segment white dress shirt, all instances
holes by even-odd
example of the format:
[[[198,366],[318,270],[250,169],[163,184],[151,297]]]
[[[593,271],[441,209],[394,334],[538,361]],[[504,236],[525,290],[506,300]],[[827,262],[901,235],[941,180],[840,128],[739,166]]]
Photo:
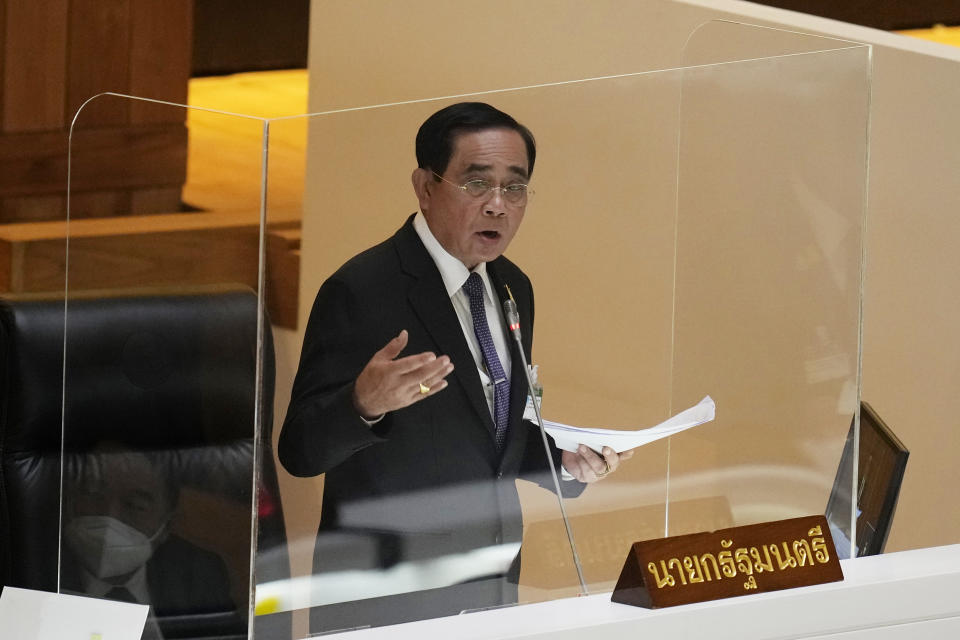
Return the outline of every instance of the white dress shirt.
[[[494,405],[494,387],[483,360],[482,351],[473,329],[473,322],[468,295],[462,288],[471,273],[462,262],[447,252],[431,232],[422,213],[418,212],[414,218],[413,224],[414,228],[439,270],[447,292],[450,297],[469,347],[479,372],[491,417],[495,420]],[[479,274],[484,284],[484,306],[492,338],[505,375],[510,380],[512,363],[508,346],[508,337],[507,328],[486,270],[486,263],[481,263],[473,270]],[[561,466],[561,480],[571,480],[575,478],[565,467]]]
[[[463,332],[480,375],[491,416],[494,420],[494,391],[493,382],[487,371],[479,342],[475,335],[469,297],[463,287],[471,273],[461,261],[447,252],[431,232],[422,213],[417,213],[413,222],[414,228],[440,272],[444,285],[454,307]],[[473,271],[479,274],[484,285],[484,306],[490,332],[501,364],[508,381],[511,374],[511,360],[509,348],[507,329],[499,307],[499,300],[494,293],[486,269],[486,263],[480,263]]]

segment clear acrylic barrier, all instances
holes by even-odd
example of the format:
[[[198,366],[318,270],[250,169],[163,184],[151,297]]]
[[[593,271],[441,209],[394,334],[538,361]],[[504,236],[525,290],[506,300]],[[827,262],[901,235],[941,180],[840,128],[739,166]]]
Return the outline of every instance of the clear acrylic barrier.
[[[764,27],[726,20],[711,20],[700,25],[689,36],[682,50],[682,67],[689,68],[729,63],[739,64],[757,60],[835,52],[845,49],[858,49],[861,53],[870,51],[870,46],[856,42],[770,27]]]
[[[644,403],[620,421],[605,419],[602,405],[584,403],[584,425],[605,427],[652,426],[710,396],[716,403],[716,420],[642,447],[614,476],[592,488],[573,507],[575,536],[592,593],[613,588],[631,541],[824,513],[830,500],[835,506],[828,515],[841,556],[850,554],[852,471],[853,457],[840,460],[848,433],[858,425],[862,230],[865,207],[870,55],[868,46],[729,23],[708,23],[691,35],[684,60],[689,64],[676,72],[676,129],[671,132],[675,146],[659,160],[676,171],[662,195],[672,196],[671,256],[665,257],[671,300],[657,302],[615,272],[594,274],[597,280],[613,276],[628,307],[670,315],[664,376],[666,403]],[[637,380],[628,368],[645,364],[625,351],[650,329],[637,323],[620,333],[610,326],[606,338],[624,345],[623,356],[596,359],[623,381]],[[641,203],[635,219],[615,231],[632,239],[643,234],[655,210]],[[605,403],[634,401],[638,394],[618,393]],[[637,259],[621,264],[621,271],[643,270]],[[605,224],[590,227],[590,236],[604,233]],[[593,378],[586,375],[579,386],[590,387]],[[658,277],[647,271],[644,282]]]
[[[540,366],[545,418],[579,426],[631,429],[653,425],[709,394],[718,402],[716,421],[640,448],[615,474],[564,503],[589,593],[611,589],[632,541],[824,511],[859,395],[860,272],[870,48],[729,24],[706,25],[690,38],[687,68],[292,118],[248,118],[202,111],[235,132],[211,144],[205,166],[215,174],[258,167],[245,192],[187,181],[182,194],[215,193],[231,201],[226,208],[254,212],[258,248],[251,254],[220,232],[202,236],[203,254],[166,250],[158,277],[130,268],[113,252],[75,251],[83,242],[71,230],[67,324],[64,525],[90,470],[179,488],[178,515],[161,535],[221,556],[227,567],[236,630],[256,603],[256,638],[289,638],[291,610],[296,632],[314,621],[313,631],[372,626],[390,621],[448,615],[451,593],[463,609],[572,596],[583,590],[555,495],[535,483],[482,475],[470,460],[476,440],[457,447],[438,424],[425,426],[450,455],[425,458],[420,450],[407,452],[421,482],[413,491],[371,490],[372,500],[340,478],[328,486],[274,469],[274,445],[287,407],[313,299],[322,283],[351,256],[391,236],[418,207],[410,182],[415,131],[430,113],[461,99],[490,102],[532,129],[540,149],[524,223],[506,255],[529,275],[536,292],[536,339],[532,362]],[[223,375],[179,379],[192,395],[178,416],[164,415],[171,398],[150,390],[181,357],[179,350],[137,337],[117,347],[128,363],[152,362],[121,421],[93,414],[93,422],[118,428],[77,449],[72,434],[82,431],[73,392],[94,385],[78,366],[91,360],[71,337],[82,325],[79,289],[115,289],[118,281],[163,296],[210,292],[240,282],[260,292],[202,332],[198,350],[245,360]],[[225,456],[206,450],[230,430],[192,445],[153,438],[171,419],[191,433],[216,431],[227,397],[238,424],[259,426],[231,447],[239,462],[225,471]],[[371,329],[383,343],[400,329],[395,316],[365,304],[325,307],[317,309]],[[352,356],[339,366],[334,386],[347,384],[368,357]],[[254,576],[238,550],[250,541],[252,516],[258,536]],[[513,571],[523,523],[519,584],[483,578]],[[201,283],[195,279],[203,257],[228,266]],[[152,310],[119,322],[149,335]],[[321,503],[335,485],[339,510],[321,522]],[[430,339],[418,336],[411,350],[437,349]],[[213,538],[228,535],[232,551],[219,552]],[[217,305],[200,304],[198,323]],[[272,322],[257,323],[264,307]],[[302,241],[295,229],[302,208]],[[252,160],[233,166],[238,153]],[[228,138],[241,146],[226,152]]]
[[[309,132],[307,175],[300,272],[300,311],[294,331],[275,331],[278,373],[293,378],[301,354],[322,353],[323,358],[306,356],[288,409],[289,395],[277,398],[277,412],[295,426],[302,415],[313,413],[310,424],[316,432],[293,447],[279,446],[280,459],[294,474],[313,475],[319,470],[299,452],[343,449],[337,437],[349,438],[336,416],[325,413],[310,398],[336,403],[330,396],[347,387],[373,353],[406,327],[411,340],[403,355],[431,351],[460,358],[449,388],[393,421],[392,416],[371,429],[385,437],[329,469],[321,492],[310,480],[291,481],[294,490],[317,492],[324,506],[288,517],[288,536],[294,579],[290,584],[259,584],[260,611],[302,609],[313,633],[380,625],[517,602],[516,559],[523,531],[515,478],[521,466],[535,493],[523,502],[523,521],[546,520],[544,539],[559,556],[571,555],[555,495],[535,483],[551,486],[539,432],[526,427],[512,432],[505,447],[504,478],[499,478],[492,438],[466,395],[464,382],[476,377],[456,350],[461,330],[452,309],[431,301],[446,302],[446,294],[426,296],[428,275],[416,266],[428,255],[397,239],[388,254],[401,263],[383,267],[382,279],[393,284],[372,294],[353,289],[355,299],[329,287],[313,309],[311,324],[333,326],[350,323],[350,337],[335,332],[321,346],[307,316],[323,283],[350,257],[391,237],[418,206],[409,178],[415,166],[413,140],[419,126],[430,114],[457,100],[431,100],[410,104],[270,121],[267,225],[284,212],[273,192],[283,190],[284,177],[273,168],[274,153],[283,154],[297,129]],[[533,105],[524,91],[493,96],[519,118]],[[466,417],[447,419],[433,407],[453,407],[450,403],[466,405]],[[268,261],[266,282],[284,283],[283,264]],[[563,584],[577,585],[577,576],[568,558]],[[393,471],[369,475],[363,466],[374,464]],[[521,593],[520,601],[542,600],[544,595]],[[524,385],[514,384],[522,399]],[[358,422],[349,429],[368,430]],[[310,372],[323,373],[311,381]]]
[[[250,602],[253,488],[256,468],[260,367],[258,339],[261,205],[262,120],[108,94],[90,99],[76,115],[71,133],[64,393],[62,504],[59,591],[152,605],[144,638],[247,637]],[[106,145],[102,128],[114,121],[125,124],[123,141]]]
[[[717,420],[672,440],[671,453],[669,535],[698,531],[703,526],[671,508],[679,502],[706,495],[718,496],[729,505],[730,524],[737,525],[822,513],[830,500],[850,506],[853,471],[839,468],[846,438],[859,421],[863,228],[866,205],[867,153],[870,98],[870,46],[720,21],[703,24],[689,39],[685,59],[701,66],[685,68],[680,111],[672,389],[672,412],[691,405],[709,392],[717,403]],[[834,508],[827,514],[842,555],[848,556],[852,511]],[[720,52],[711,65],[708,51]],[[834,482],[846,473],[847,483]]]
[[[692,36],[688,52],[706,66],[704,37],[737,30],[749,53],[730,47],[713,59],[723,64],[311,116],[302,251],[300,323],[320,283],[353,254],[390,236],[417,204],[409,183],[413,132],[432,111],[465,98],[490,102],[532,128],[540,148],[524,225],[506,254],[531,276],[538,300],[534,357],[545,389],[545,417],[574,425],[627,428],[653,425],[711,393],[717,399],[720,419],[697,430],[641,447],[616,475],[565,504],[590,593],[612,588],[631,541],[825,511],[858,395],[860,247],[866,152],[869,47],[733,25],[711,25]],[[851,366],[841,371],[814,371],[803,381],[762,372],[766,387],[750,389],[757,380],[728,373],[758,366],[748,356],[771,348],[760,344],[779,335],[783,315],[763,315],[748,329],[719,324],[719,295],[738,309],[766,293],[758,281],[782,252],[793,275],[776,278],[771,305],[805,308],[800,329],[838,340]],[[523,506],[524,531],[519,603],[568,596],[583,591],[551,493],[530,483],[516,482]],[[802,432],[796,419],[778,416],[777,428],[764,433],[742,413],[742,397],[756,394],[804,416]],[[828,284],[809,275],[816,247],[846,276],[837,294],[820,300],[815,287]],[[357,616],[351,625],[315,608],[316,631],[377,624],[377,601],[351,603]],[[833,353],[815,357],[772,351],[784,369],[830,367]],[[685,340],[702,350],[705,334],[727,349],[719,363],[704,349],[704,369],[692,368]],[[702,229],[720,248],[742,243],[735,260],[715,258],[699,246],[698,217],[707,217]],[[720,166],[730,168],[728,192],[715,190],[709,207],[696,198]],[[357,596],[340,576],[313,604]],[[743,233],[771,226],[784,228],[773,256],[761,249],[768,236]],[[722,269],[759,259],[742,282],[719,280]],[[773,476],[800,477],[813,488],[797,497],[793,484],[767,482],[770,469]],[[824,144],[838,147],[812,176],[796,173],[821,156]],[[360,581],[390,590],[381,566]],[[780,207],[774,220],[764,217],[780,193],[793,205]],[[708,118],[711,91],[728,101]],[[829,212],[836,207],[844,226],[839,240]],[[718,227],[717,210],[744,217]],[[298,547],[305,550],[315,542],[308,526]],[[341,558],[336,549],[320,549],[320,559]],[[749,165],[735,163],[747,148],[753,153]],[[805,237],[789,233],[798,224],[809,228]],[[293,123],[272,121],[271,133]],[[756,113],[767,113],[771,124],[762,124]],[[752,335],[755,343],[744,345],[741,335]],[[838,526],[850,528],[841,511]],[[431,494],[439,509],[444,496]],[[392,507],[377,503],[381,516]]]

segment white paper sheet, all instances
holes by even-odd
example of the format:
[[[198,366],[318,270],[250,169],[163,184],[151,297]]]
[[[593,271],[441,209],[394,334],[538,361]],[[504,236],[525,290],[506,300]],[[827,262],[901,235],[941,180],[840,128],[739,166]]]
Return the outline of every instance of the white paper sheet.
[[[635,430],[620,430],[581,428],[562,424],[544,419],[546,433],[552,437],[559,448],[573,452],[579,444],[583,444],[596,451],[601,451],[604,446],[608,446],[620,453],[681,432],[685,430],[713,420],[715,416],[715,404],[711,396],[706,396],[696,405],[679,413],[662,423],[652,427]]]
[[[70,595],[15,588],[7,586],[0,595],[0,637],[21,640],[140,640],[150,606]]]

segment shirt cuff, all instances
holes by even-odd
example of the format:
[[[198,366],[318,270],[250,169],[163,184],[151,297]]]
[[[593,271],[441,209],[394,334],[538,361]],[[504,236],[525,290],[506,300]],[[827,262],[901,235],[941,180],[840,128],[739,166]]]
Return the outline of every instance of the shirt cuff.
[[[568,481],[575,480],[575,477],[567,471],[565,467],[561,466],[561,472],[560,476],[562,481]]]
[[[358,414],[361,420],[369,427],[373,426],[379,422],[384,418],[386,414],[385,413],[374,419],[368,419],[363,416]]]

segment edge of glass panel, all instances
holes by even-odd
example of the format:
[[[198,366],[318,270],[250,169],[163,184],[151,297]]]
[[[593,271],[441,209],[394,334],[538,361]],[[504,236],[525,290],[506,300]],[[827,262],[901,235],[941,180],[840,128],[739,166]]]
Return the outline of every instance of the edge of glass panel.
[[[859,468],[863,349],[864,297],[866,288],[867,234],[870,176],[873,64],[873,48],[871,44],[824,35],[726,19],[715,19],[703,22],[692,30],[683,46],[682,59],[686,61],[691,45],[711,27],[741,28],[758,32],[787,34],[815,42],[820,41],[827,46],[794,53],[783,53],[765,56],[746,56],[712,62],[684,65],[679,68],[682,73],[707,66],[728,65],[796,56],[824,54],[851,49],[862,49],[866,56],[864,71],[866,88],[865,103],[863,171],[863,188],[859,218],[860,219],[857,303],[855,386],[856,400],[851,428],[853,442],[849,484],[850,505],[849,520],[850,524],[848,558],[857,559],[858,473]],[[664,520],[664,536],[669,536],[671,437],[667,443],[665,515]],[[675,229],[679,231],[679,196],[680,192],[679,169],[682,126],[677,127],[677,209],[675,213]],[[675,341],[672,333],[670,351],[670,414],[674,413],[672,389],[674,378],[673,369],[675,362]],[[674,266],[674,299],[672,307],[673,319],[671,323],[675,331],[676,309],[677,264],[678,254],[675,235]],[[682,114],[684,93],[681,85],[678,109]]]
[[[111,97],[178,108],[186,112],[197,111],[260,122],[263,124],[261,143],[261,176],[259,210],[259,237],[258,242],[256,347],[254,404],[253,463],[251,476],[250,541],[247,609],[248,637],[253,638],[255,618],[255,567],[258,525],[257,508],[259,495],[258,486],[261,470],[262,404],[263,400],[264,294],[265,237],[268,141],[269,119],[252,115],[108,91],[91,96],[78,107],[71,120],[68,136],[65,220],[64,286],[63,291],[64,307],[61,394],[60,401],[61,428],[58,531],[57,592],[61,591],[61,579],[65,461],[66,410],[66,391],[70,286],[70,231],[72,194],[73,142],[74,129],[83,110],[99,98]]]

